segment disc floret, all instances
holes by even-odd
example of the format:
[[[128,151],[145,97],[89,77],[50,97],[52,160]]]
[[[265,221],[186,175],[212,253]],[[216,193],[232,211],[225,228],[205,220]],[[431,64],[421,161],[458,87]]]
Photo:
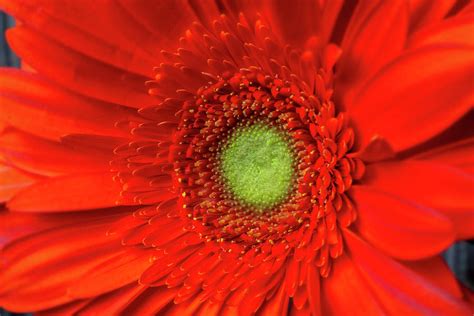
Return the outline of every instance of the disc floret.
[[[273,207],[286,199],[292,188],[294,176],[294,155],[289,138],[281,131],[262,122],[237,128],[222,146],[219,161],[219,168],[225,186],[239,203],[260,211]]]

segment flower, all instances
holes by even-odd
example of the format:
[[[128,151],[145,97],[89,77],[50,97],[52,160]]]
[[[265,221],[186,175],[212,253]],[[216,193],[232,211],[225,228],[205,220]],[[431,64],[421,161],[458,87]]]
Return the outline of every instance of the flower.
[[[326,315],[365,314],[472,314],[469,293],[460,287],[438,254],[455,241],[474,237],[472,157],[473,137],[466,137],[466,122],[472,119],[474,59],[472,29],[472,2],[458,1],[270,1],[266,2],[224,1],[15,1],[1,0],[1,5],[21,22],[7,34],[10,44],[25,62],[25,70],[0,70],[2,183],[0,190],[7,209],[2,212],[2,235],[0,305],[14,311],[44,311],[54,314],[199,314]]]

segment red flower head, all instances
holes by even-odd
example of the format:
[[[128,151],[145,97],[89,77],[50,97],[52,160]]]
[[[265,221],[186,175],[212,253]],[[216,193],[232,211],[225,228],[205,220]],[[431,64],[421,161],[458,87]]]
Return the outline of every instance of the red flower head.
[[[19,20],[19,25],[7,33],[9,42],[25,63],[24,70],[1,69],[0,74],[1,173],[0,195],[7,207],[2,212],[1,240],[0,305],[15,311],[43,311],[54,314],[193,315],[280,315],[417,314],[472,315],[467,292],[460,287],[438,254],[455,241],[474,237],[472,154],[474,138],[466,133],[472,119],[474,58],[473,3],[469,1],[273,1],[93,1],[1,0],[1,5]]]

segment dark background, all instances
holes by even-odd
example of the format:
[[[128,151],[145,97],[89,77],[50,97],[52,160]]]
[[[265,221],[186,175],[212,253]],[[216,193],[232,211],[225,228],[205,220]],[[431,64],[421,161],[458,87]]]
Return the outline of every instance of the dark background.
[[[458,278],[467,286],[474,290],[474,244],[467,242],[459,242],[446,251],[444,255],[447,262]],[[6,42],[4,34],[5,30],[14,25],[14,20],[1,11],[0,12],[0,66],[15,67],[19,67],[20,62],[18,58],[9,48]],[[1,309],[0,310],[0,316],[26,315],[28,314],[20,314],[10,313]]]

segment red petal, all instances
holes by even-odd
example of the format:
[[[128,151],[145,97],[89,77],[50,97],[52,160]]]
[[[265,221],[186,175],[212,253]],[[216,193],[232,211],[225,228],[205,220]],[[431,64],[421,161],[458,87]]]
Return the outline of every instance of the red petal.
[[[380,137],[373,137],[370,141],[362,150],[356,153],[356,156],[361,159],[366,163],[372,163],[386,160],[393,159],[396,155],[389,143],[384,139]]]
[[[344,230],[345,239],[350,252],[351,259],[387,313],[393,315],[424,315],[428,314],[449,315],[470,315],[470,310],[466,303],[458,298],[453,296],[447,291],[428,281],[407,268],[372,248],[353,233],[348,230]]]
[[[430,162],[420,161],[405,161],[396,163],[392,162],[374,164],[368,166],[366,172],[367,176],[365,183],[385,192],[392,194],[401,198],[407,200],[435,209],[451,219],[459,239],[464,239],[474,236],[474,220],[473,201],[472,197],[474,184],[474,176],[464,173],[458,169]]]
[[[404,1],[379,1],[377,5],[371,10],[369,15],[366,10],[358,9],[352,17],[348,29],[352,32],[343,39],[342,48],[343,52],[338,66],[336,84],[335,82],[337,97],[343,105],[351,105],[350,101],[366,81],[378,70],[389,61],[400,54],[404,47],[408,28],[408,4]],[[366,3],[360,3],[359,6],[366,6]]]
[[[155,315],[159,313],[163,308],[169,304],[173,304],[172,302],[178,290],[177,288],[171,289],[164,287],[151,287],[145,291],[137,298],[123,311],[123,315]]]
[[[77,50],[110,64],[140,72],[150,73],[152,67],[159,64],[156,59],[163,40],[161,34],[170,34],[165,29],[157,27],[164,24],[168,26],[173,22],[177,26],[178,19],[181,24],[185,23],[190,24],[194,20],[182,21],[176,11],[166,22],[161,18],[155,30],[149,30],[136,20],[133,15],[115,2],[86,0],[77,2],[59,3],[55,1],[43,0],[31,0],[7,1],[1,0],[0,6],[23,23],[43,34]],[[155,6],[150,10],[150,6],[143,3],[129,2],[129,9],[144,10],[155,11]],[[176,9],[183,9],[176,5]]]
[[[364,145],[375,135],[383,136],[389,141],[395,150],[403,150],[426,140],[447,128],[469,110],[474,102],[474,91],[472,87],[472,73],[474,73],[474,56],[472,49],[462,46],[431,46],[426,48],[414,50],[402,56],[376,74],[354,99],[354,103],[350,106],[352,118],[358,130],[359,138]]]
[[[145,291],[145,287],[135,283],[131,284],[114,291],[101,295],[88,302],[81,308],[77,315],[115,315],[119,314],[124,309],[135,299],[141,294]]]
[[[85,300],[75,301],[70,303],[64,304],[54,308],[41,311],[34,313],[38,316],[62,315],[73,315],[84,306],[88,304],[92,299],[89,299]]]
[[[72,50],[24,26],[18,26],[7,31],[7,38],[14,51],[29,65],[44,75],[67,88],[79,93],[105,101],[137,108],[156,104],[156,99],[149,95],[144,83],[151,78],[133,74],[114,67],[88,57]]]
[[[464,14],[456,16],[435,24],[427,28],[424,28],[410,37],[409,44],[409,48],[415,48],[423,45],[438,44],[461,44],[474,46],[474,38],[472,35],[474,32],[474,26],[472,22],[474,18],[473,14]]]
[[[437,256],[431,258],[419,261],[404,262],[403,264],[422,277],[426,279],[426,281],[434,284],[440,288],[446,290],[452,295],[459,298],[463,298],[463,294],[457,280],[444,260],[441,256]]]
[[[382,0],[378,0],[374,1],[359,1],[356,6],[352,14],[343,17],[350,19],[349,24],[344,31],[344,35],[343,42],[350,42],[354,41],[357,34],[361,29],[361,25],[367,21],[369,17],[374,11],[375,8],[381,4]]]
[[[198,21],[203,24],[206,28],[212,29],[214,20],[219,16],[220,10],[216,1],[209,1],[205,2],[198,0],[189,0],[189,5],[193,8],[194,14],[198,17]]]
[[[358,218],[356,226],[361,236],[375,246],[391,256],[399,259],[414,260],[431,256],[439,253],[449,246],[454,240],[454,231],[451,221],[446,217],[429,208],[378,191],[371,187],[358,185],[352,188],[352,196],[357,204]]]
[[[18,215],[14,213],[7,213],[5,217],[11,225],[21,229],[23,224],[34,225],[36,228],[29,227],[28,236],[20,238],[5,246],[2,250],[1,256],[4,264],[8,264],[10,272],[28,271],[34,265],[40,265],[57,257],[64,257],[69,255],[79,248],[86,248],[92,245],[108,242],[117,238],[117,237],[106,236],[106,231],[111,224],[124,215],[111,209],[109,214],[104,214],[104,209],[99,213],[91,213],[83,214],[75,213],[55,215],[45,214],[38,216],[27,214]],[[43,230],[36,233],[30,234],[36,230]],[[11,263],[15,263],[15,267],[11,267]]]
[[[133,110],[124,107],[79,96],[66,91],[52,83],[40,78],[38,75],[12,69],[2,68],[0,72],[0,85],[2,90],[0,94],[0,117],[9,124],[18,127],[23,130],[42,137],[56,139],[66,134],[79,133],[86,133],[117,136],[127,136],[127,134],[115,127],[115,122],[134,119],[138,118]]]
[[[327,279],[321,280],[322,288],[322,315],[384,315],[385,313],[375,296],[352,261],[346,256],[342,256],[335,260],[331,274]]]
[[[312,314],[315,316],[322,316],[321,309],[321,282],[319,270],[314,265],[308,265],[307,278],[306,286],[307,286],[308,299]]]
[[[214,302],[209,299],[204,297],[203,292],[201,292],[198,295],[183,303],[176,304],[174,301],[166,310],[165,314],[174,315],[178,316],[179,315],[219,315],[219,311],[221,306],[222,305],[220,301]]]
[[[450,10],[456,2],[456,0],[445,0],[441,1],[423,0],[409,0],[410,8],[410,30],[413,31],[426,26],[428,24],[434,23],[441,20]]]
[[[131,247],[122,247],[124,251],[92,268],[87,272],[86,276],[75,282],[69,289],[69,294],[75,298],[85,298],[99,295],[122,287],[128,284],[133,283],[138,284],[138,280],[142,272],[152,264],[151,259],[151,252],[139,248]]]
[[[291,0],[283,0],[281,1],[270,1],[266,2],[262,9],[264,15],[270,22],[272,29],[282,40],[286,44],[288,44],[295,48],[300,49],[304,47],[307,40],[312,36],[316,36],[321,30],[320,26],[322,8],[318,1],[300,1],[296,2]]]
[[[29,174],[16,168],[5,165],[2,163],[0,163],[0,203],[3,203],[7,201],[19,191],[35,182],[41,178],[35,175]]]
[[[276,294],[275,294],[263,304],[258,311],[258,314],[263,315],[285,315],[288,310],[289,298],[286,291],[284,286],[280,286],[278,290]]]
[[[48,308],[68,302],[73,299],[67,293],[68,286],[79,279],[92,267],[124,250],[116,237],[105,236],[108,227],[119,215],[113,214],[99,219],[61,227],[42,232],[15,241],[2,249],[1,258],[4,265],[0,277],[2,284],[0,299],[1,305],[14,310],[36,310]]]
[[[0,154],[6,162],[14,166],[28,172],[49,176],[71,173],[101,171],[107,171],[110,169],[109,162],[112,159],[113,153],[99,155],[95,152],[82,150],[76,150],[54,141],[47,140],[13,129],[9,129],[0,134]]]
[[[16,264],[10,264],[4,272],[10,277],[1,279],[9,284],[2,292],[0,299],[0,303],[7,308],[20,311],[37,310],[51,308],[66,303],[70,302],[74,299],[68,294],[68,287],[77,282],[86,275],[88,269],[105,261],[112,256],[116,255],[117,249],[116,245],[109,244],[105,246],[91,245],[90,249],[86,251],[82,250],[70,255],[69,257],[58,260],[51,259],[45,266],[41,266],[31,265],[31,270],[20,273],[13,273],[9,272],[10,268]]]
[[[61,143],[66,145],[77,150],[86,150],[91,153],[99,153],[103,154],[112,152],[119,146],[129,142],[129,140],[125,138],[106,136],[86,134],[69,134],[61,137]]]
[[[35,212],[59,212],[77,210],[87,210],[91,209],[115,206],[120,197],[121,185],[113,180],[113,173],[107,172],[105,173],[95,173],[76,175],[61,176],[40,181],[33,185],[21,191],[13,197],[7,205],[8,208],[14,211]]]
[[[49,13],[43,7],[40,9],[31,8],[27,17],[24,15],[26,10],[14,15],[26,25],[55,40],[85,55],[130,72],[147,76],[153,76],[152,68],[157,64],[157,60],[153,61],[153,57],[145,53],[141,45],[134,46],[130,45],[120,47],[117,43],[109,44],[96,37],[96,32],[92,34],[57,18]]]
[[[0,211],[0,230],[1,232],[0,247],[12,241],[31,234],[45,230],[50,228],[93,221],[92,220],[108,216],[125,212],[131,213],[136,209],[127,207],[121,207],[119,208],[93,211],[85,213],[81,212],[72,212],[57,214],[53,213],[49,214],[10,212],[6,210]]]
[[[142,28],[152,33],[156,36],[154,45],[159,49],[166,48],[169,52],[178,48],[179,39],[191,25],[191,23],[199,19],[196,15],[188,1],[180,0],[162,0],[153,4],[153,8],[150,8],[150,3],[146,0],[119,0],[120,3],[128,13],[132,16],[141,24]],[[157,64],[151,66],[157,66]],[[161,35],[166,34],[166,36]]]
[[[451,166],[458,168],[470,174],[474,174],[474,137],[469,138],[461,140],[457,142],[440,147],[427,152],[425,152],[410,158],[418,160],[426,160]]]
[[[57,220],[49,218],[46,219],[42,217],[35,214],[13,213],[3,209],[0,212],[0,229],[1,233],[0,242],[0,247],[2,247],[6,244],[16,239],[32,233],[52,227],[58,225]]]

